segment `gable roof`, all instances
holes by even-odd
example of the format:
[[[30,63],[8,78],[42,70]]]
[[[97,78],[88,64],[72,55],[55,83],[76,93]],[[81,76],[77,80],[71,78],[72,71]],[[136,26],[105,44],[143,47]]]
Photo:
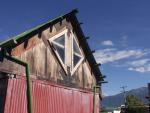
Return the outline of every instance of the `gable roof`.
[[[103,81],[102,75],[100,71],[99,67],[96,62],[94,57],[88,44],[86,40],[83,32],[80,26],[80,23],[79,23],[75,14],[79,12],[77,11],[79,10],[75,9],[70,12],[60,16],[54,19],[37,26],[22,33],[18,35],[11,38],[10,39],[0,43],[0,48],[12,49],[13,48],[17,45],[17,42],[21,43],[22,42],[28,37],[32,35],[32,36],[38,33],[42,30],[63,20],[64,19],[69,20],[71,23],[73,27],[73,31],[76,33],[80,43],[81,42],[82,42],[81,47],[82,47],[85,54],[86,57],[87,55],[86,59],[89,63],[92,68],[92,72],[93,72],[98,83],[98,81]]]

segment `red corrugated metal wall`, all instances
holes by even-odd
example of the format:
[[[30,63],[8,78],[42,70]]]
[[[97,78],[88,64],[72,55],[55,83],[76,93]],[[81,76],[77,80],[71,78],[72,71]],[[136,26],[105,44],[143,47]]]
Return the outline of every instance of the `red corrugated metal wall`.
[[[33,104],[33,113],[92,113],[93,111],[93,92],[79,90],[71,88],[69,88],[57,85],[51,84],[47,82],[44,82],[35,80],[32,82],[32,86]],[[18,79],[9,79],[8,81],[8,85],[6,99],[5,108],[4,113],[27,113],[27,109],[26,90],[26,84],[25,79],[20,78]],[[95,113],[99,113],[99,97],[97,94],[96,99],[96,104],[97,112]]]

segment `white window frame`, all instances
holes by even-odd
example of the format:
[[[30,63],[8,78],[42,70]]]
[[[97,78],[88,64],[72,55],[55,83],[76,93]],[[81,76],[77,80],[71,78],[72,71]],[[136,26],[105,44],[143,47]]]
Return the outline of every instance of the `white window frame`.
[[[71,56],[72,54],[71,62],[72,60],[72,64],[71,67],[72,65],[71,69],[72,67],[71,75],[73,75],[77,69],[84,59],[82,52],[79,46],[79,44],[76,38],[76,37],[72,31],[71,30],[72,37],[72,41],[71,39],[72,45],[71,43],[72,49],[71,53],[72,51]],[[81,54],[80,56],[81,58],[77,64],[76,64],[74,68],[74,54],[73,45],[74,39],[78,47]],[[78,55],[77,54],[77,56],[78,56]]]
[[[65,30],[55,35],[51,38],[49,40],[50,43],[53,43],[60,46],[62,45],[57,44],[52,40],[54,40],[58,38],[63,35],[65,35],[65,39],[64,50],[65,53],[64,54],[66,58],[66,49],[67,37],[66,39],[68,30],[66,28]],[[67,73],[67,68],[65,59],[66,60],[64,57],[64,64],[61,58],[60,57],[59,52],[58,54],[57,50],[54,50],[62,66]],[[62,46],[62,48],[63,48],[63,47]]]
[[[71,53],[69,53],[71,58],[69,60],[71,60],[70,62],[72,63],[69,65],[71,70],[70,69],[71,73],[71,76],[74,74],[77,69],[84,59],[84,57],[80,48],[76,37],[72,31],[71,32],[70,37],[68,37],[67,32],[68,34],[68,29],[65,29],[65,30],[55,35],[51,38],[50,37],[49,42],[52,44],[53,43],[63,48],[65,53],[64,52],[65,57],[64,60],[64,64],[61,58],[60,57],[59,52],[58,54],[57,50],[54,50],[56,54],[56,55],[60,62],[62,66],[66,72],[67,74],[67,68],[68,64],[67,66],[66,61],[67,60],[66,57],[68,58],[67,55],[68,57],[67,46],[68,48],[67,44],[69,43],[68,38],[72,39],[71,40],[71,45],[70,43],[71,49]],[[76,67],[73,67],[74,63],[73,65],[74,61],[73,62],[74,58],[74,54],[73,45],[73,41],[74,39],[78,47],[81,54],[80,56],[81,58],[75,66]],[[60,37],[60,36],[64,35],[65,35],[65,42],[64,47],[61,46],[63,45],[58,45],[60,44],[54,42],[54,40]]]

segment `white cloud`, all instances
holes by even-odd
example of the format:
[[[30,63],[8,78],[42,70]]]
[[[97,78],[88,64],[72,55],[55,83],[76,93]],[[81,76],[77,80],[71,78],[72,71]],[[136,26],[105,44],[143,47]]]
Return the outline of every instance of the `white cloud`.
[[[127,58],[131,57],[140,58],[142,56],[146,54],[146,53],[139,49],[131,50],[118,50],[114,48],[107,48],[109,49],[105,49],[96,51],[96,53],[94,55],[97,61],[98,62],[103,64],[105,63],[112,62]]]
[[[127,69],[131,71],[136,71],[142,73],[146,72],[147,70],[146,71],[145,67],[138,67],[134,68],[131,67]]]
[[[95,57],[97,62],[102,64],[111,63],[110,65],[112,65],[116,67],[123,67],[131,71],[134,71],[142,73],[146,72],[150,72],[150,61],[149,57],[150,53],[150,49],[131,49],[121,50],[114,48],[108,48],[106,49],[98,50],[94,53],[94,57]],[[122,62],[123,61],[125,62]]]
[[[114,45],[112,41],[110,40],[106,40],[104,41],[100,44],[107,46],[113,46]]]
[[[150,72],[150,66],[149,62],[150,60],[148,59],[139,59],[141,60],[137,60],[128,62],[128,63],[130,67],[129,69],[128,67],[128,70],[133,71],[141,72],[142,73],[146,72]]]
[[[134,61],[130,63],[130,68],[128,68],[128,70],[133,71],[141,72],[142,73],[146,72],[150,72],[150,66],[149,62],[150,60],[148,59],[142,59],[140,60]]]
[[[129,62],[129,64],[135,67],[140,66],[142,66],[148,63],[149,59],[142,59],[138,60]]]

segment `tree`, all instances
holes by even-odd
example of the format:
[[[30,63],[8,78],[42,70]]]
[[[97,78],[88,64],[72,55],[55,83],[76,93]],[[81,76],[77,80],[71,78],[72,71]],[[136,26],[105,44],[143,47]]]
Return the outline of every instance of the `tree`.
[[[136,96],[134,95],[128,95],[126,98],[126,103],[128,107],[142,106],[145,104]]]

